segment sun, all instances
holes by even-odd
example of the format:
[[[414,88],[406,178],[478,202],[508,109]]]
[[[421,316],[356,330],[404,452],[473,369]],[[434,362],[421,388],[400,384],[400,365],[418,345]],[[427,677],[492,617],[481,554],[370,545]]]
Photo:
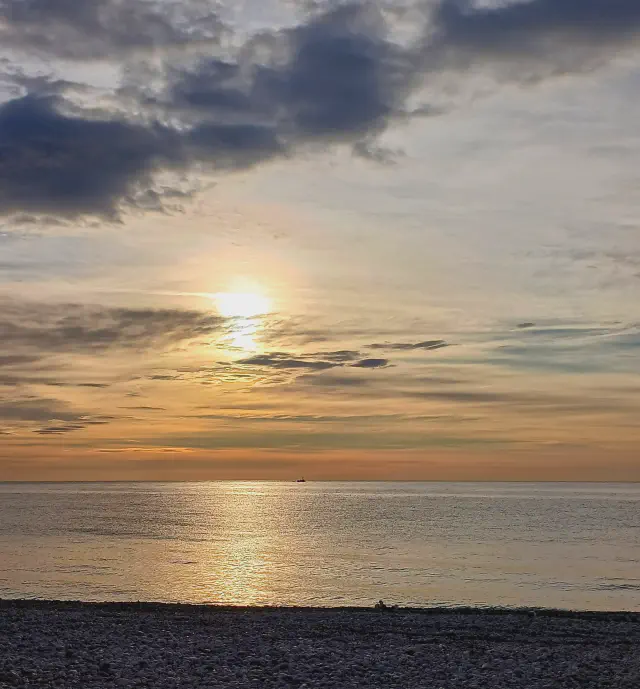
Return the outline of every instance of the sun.
[[[263,294],[252,292],[243,293],[239,292],[215,293],[214,300],[217,308],[221,315],[228,317],[232,317],[251,318],[266,314],[271,311],[271,300]]]

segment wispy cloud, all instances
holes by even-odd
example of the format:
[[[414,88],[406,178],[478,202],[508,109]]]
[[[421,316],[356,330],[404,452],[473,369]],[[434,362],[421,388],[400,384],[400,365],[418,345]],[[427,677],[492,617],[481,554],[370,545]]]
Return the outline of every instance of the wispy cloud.
[[[444,348],[451,345],[443,340],[427,340],[414,343],[401,342],[381,343],[377,343],[369,345],[369,348],[391,351],[415,351],[419,350],[430,351]]]
[[[92,426],[107,424],[112,421],[115,417],[98,414],[92,414],[74,409],[64,402],[50,398],[17,397],[13,399],[0,399],[0,423],[16,425],[20,428],[33,428],[37,434],[44,435],[62,434],[85,429]],[[47,425],[41,426],[42,422]]]
[[[53,353],[96,352],[112,350],[159,348],[222,331],[224,327],[224,319],[210,313],[175,309],[145,309],[113,308],[76,304],[51,304],[6,300],[0,303],[0,333],[6,352],[5,365],[16,362],[15,357],[29,357],[31,361],[43,354]]]
[[[258,355],[238,360],[237,364],[243,365],[283,369],[325,370],[330,368],[334,368],[342,364],[331,361],[323,361],[308,357],[301,358],[293,356],[280,352],[266,354]]]
[[[370,369],[384,367],[390,364],[389,359],[377,358],[367,358],[353,350],[341,350],[334,352],[319,352],[307,354],[290,354],[286,352],[273,352],[256,355],[238,360],[235,365],[255,366],[278,369],[298,369],[310,371],[322,371],[347,366],[354,368]]]

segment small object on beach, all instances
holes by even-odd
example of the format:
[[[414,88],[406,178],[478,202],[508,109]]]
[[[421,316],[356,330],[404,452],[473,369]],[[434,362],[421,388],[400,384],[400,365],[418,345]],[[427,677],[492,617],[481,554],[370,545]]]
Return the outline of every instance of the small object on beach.
[[[374,608],[376,609],[383,610],[390,610],[394,611],[399,609],[397,604],[389,605],[385,604],[384,601],[380,600],[375,604]]]

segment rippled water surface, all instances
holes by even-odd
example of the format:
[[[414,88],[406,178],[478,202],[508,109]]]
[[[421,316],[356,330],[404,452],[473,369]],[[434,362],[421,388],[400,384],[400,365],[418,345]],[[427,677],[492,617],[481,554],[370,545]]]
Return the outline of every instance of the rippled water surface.
[[[307,605],[369,605],[381,598],[390,603],[425,605],[453,604],[538,606],[589,609],[640,609],[640,484],[546,484],[205,482],[183,483],[0,484],[0,597],[36,597],[94,600],[142,600]]]

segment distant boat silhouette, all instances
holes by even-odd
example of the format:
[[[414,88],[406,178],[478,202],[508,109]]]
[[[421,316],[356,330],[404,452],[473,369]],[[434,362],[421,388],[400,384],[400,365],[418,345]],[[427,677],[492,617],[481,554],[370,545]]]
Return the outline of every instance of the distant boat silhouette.
[[[297,483],[301,483],[306,482],[305,478],[303,477],[300,478],[296,480]]]

